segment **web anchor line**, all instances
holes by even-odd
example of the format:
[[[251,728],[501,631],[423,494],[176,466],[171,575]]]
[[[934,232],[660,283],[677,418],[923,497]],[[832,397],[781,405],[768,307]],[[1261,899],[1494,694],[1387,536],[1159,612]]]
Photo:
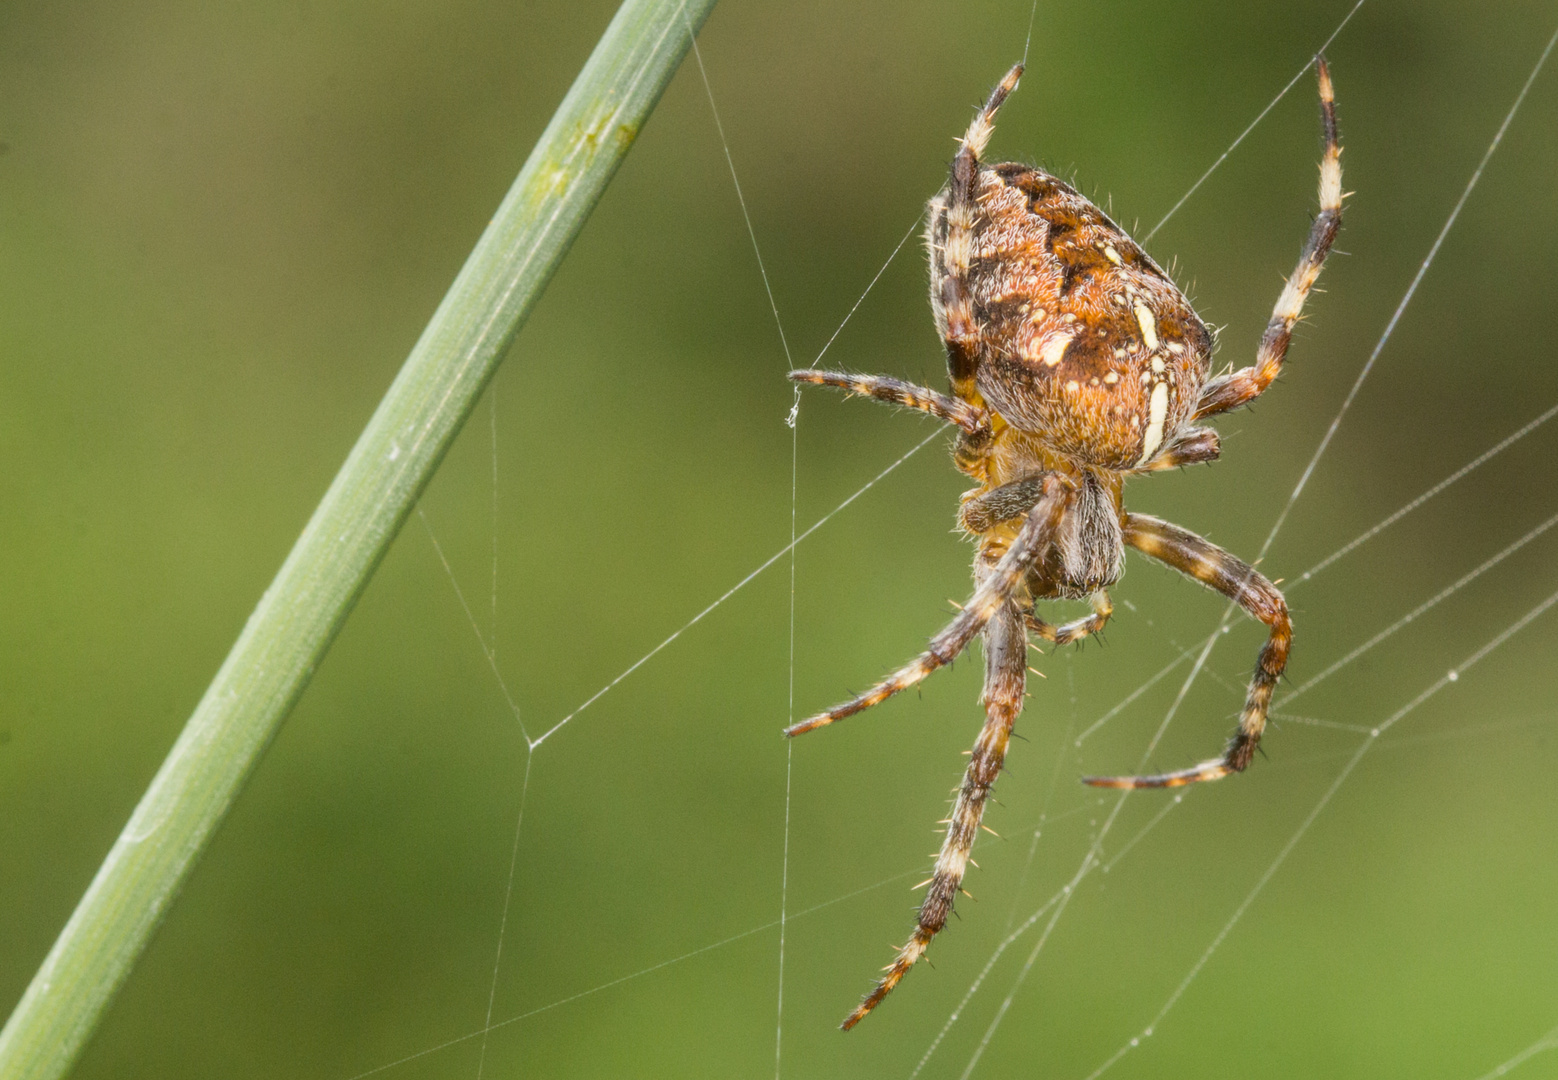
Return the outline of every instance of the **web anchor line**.
[[[415,510],[426,531],[429,540],[462,609],[476,637],[482,653],[506,703],[530,749],[534,750],[535,740],[531,739],[516,701],[496,661],[496,654],[459,585],[451,564],[423,508],[419,504]]]
[[[690,23],[686,23],[689,40],[712,115],[785,356],[787,368],[793,368],[793,358],[756,234],[721,120],[698,42]],[[780,1079],[782,1060],[785,965],[793,766],[793,746],[786,745],[784,817],[781,871],[774,1064],[775,1080]],[[786,422],[791,434],[791,486],[789,562],[787,709],[787,725],[794,722],[795,660],[797,509],[798,501],[798,422],[800,395],[798,386]],[[860,304],[858,299],[843,320],[846,324]],[[865,290],[868,294],[882,274],[880,270]],[[889,264],[903,245],[901,241],[889,259]],[[834,340],[831,336],[823,348],[824,353]]]
[[[1558,1027],[1555,1027],[1527,1048],[1483,1075],[1479,1080],[1497,1080],[1538,1054],[1547,1051],[1558,1049]]]
[[[1282,100],[1315,64],[1312,56],[1305,64],[1211,165],[1143,238],[1141,243],[1145,246],[1181,208],[1254,130],[1278,103]],[[1335,40],[1366,0],[1357,0],[1321,46],[1316,50],[1316,54],[1323,54]]]
[[[507,927],[518,863],[522,828],[528,797],[528,790],[534,754],[527,750],[518,811],[514,830],[510,862],[494,956],[492,973],[478,1059],[477,1080],[482,1080],[488,1045],[488,1037],[492,1029],[492,1017],[496,1000],[498,979],[502,960]]]
[[[912,447],[826,514],[797,536],[794,542],[786,545],[623,671],[569,714],[531,742],[532,749],[537,747],[570,722],[699,622],[780,560],[791,553],[796,547],[941,435],[946,425],[941,425],[928,436]]]
[[[779,926],[779,921],[775,919],[608,981],[436,1044],[352,1076],[346,1080],[364,1080],[447,1049],[481,1038],[489,1032],[515,1024],[722,948]],[[905,871],[832,898],[789,915],[789,921],[796,921],[883,887],[910,878],[917,871]]]

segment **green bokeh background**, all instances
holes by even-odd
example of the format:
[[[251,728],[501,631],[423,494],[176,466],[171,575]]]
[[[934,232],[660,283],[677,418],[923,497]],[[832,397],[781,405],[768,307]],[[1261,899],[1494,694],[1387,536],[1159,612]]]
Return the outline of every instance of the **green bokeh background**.
[[[612,4],[188,4],[7,4],[0,20],[0,1003],[14,1003],[606,22]],[[674,82],[422,504],[532,736],[548,729],[785,544],[791,515],[787,366],[696,66]],[[353,1077],[478,1031],[486,1015],[527,751],[423,524],[414,517],[83,1057],[77,1077]],[[1366,756],[1160,1024],[1111,1076],[1480,1076],[1558,1024],[1558,817],[1553,610],[1405,718]],[[534,753],[492,1018],[485,1054],[487,1077],[765,1076],[774,1066],[785,812],[790,586],[783,559],[553,735]],[[1073,738],[1216,625],[1221,601],[1133,558],[1107,645],[1045,656],[996,807],[961,916],[887,1006],[849,1037],[833,1027],[911,926],[912,894],[979,718],[977,661],[794,748],[786,934],[782,1071],[792,1077],[907,1076],[1004,935],[1072,876],[1110,807],[1074,777],[1133,767],[1182,683],[1166,677],[1078,747]],[[1023,48],[1026,4],[728,3],[710,19],[700,45],[796,365],[811,362],[936,188],[969,109]],[[1281,383],[1264,402],[1222,420],[1225,461],[1129,486],[1129,501],[1254,555],[1558,18],[1550,5],[1368,2],[1331,48],[1346,147],[1347,224]],[[1542,76],[1263,565],[1289,580],[1557,401],[1558,70]],[[1360,734],[1288,720],[1250,775],[1191,793],[1112,868],[1084,879],[990,1041],[975,1075],[1086,1077],[1156,1016],[1337,776]],[[1040,5],[1028,77],[1003,113],[992,151],[1071,175],[1126,222],[1155,223],[1329,34],[1349,5],[1140,2]],[[937,439],[801,545],[796,559],[794,696],[798,714],[829,704],[917,649],[968,587],[968,548],[949,530],[960,482]],[[1539,431],[1297,590],[1293,687],[1314,675],[1558,510],[1558,423]],[[1312,84],[1305,79],[1152,242],[1222,333],[1222,361],[1245,363],[1308,225],[1318,156]],[[1343,725],[1377,725],[1558,588],[1558,533],[1545,535],[1308,693],[1290,712]],[[800,408],[796,516],[804,529],[934,430],[929,421],[817,393]],[[910,242],[829,349],[830,364],[940,381],[920,254]],[[1213,654],[1154,758],[1171,768],[1221,745],[1261,634],[1241,622]],[[961,1076],[1037,938],[1014,943],[920,1075]],[[483,1040],[473,1037],[375,1075],[474,1078]],[[1103,847],[1110,859],[1165,806],[1150,792],[1132,797]],[[1558,1076],[1555,1054],[1517,1075]]]

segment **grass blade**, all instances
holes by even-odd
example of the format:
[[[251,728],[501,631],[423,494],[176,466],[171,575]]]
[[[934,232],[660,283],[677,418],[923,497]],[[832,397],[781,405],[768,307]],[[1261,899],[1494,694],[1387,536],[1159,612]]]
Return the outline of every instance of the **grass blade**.
[[[49,1080],[67,1073],[256,763],[291,709],[541,293],[679,65],[715,0],[625,0],[231,651],[0,1035],[0,1080]]]

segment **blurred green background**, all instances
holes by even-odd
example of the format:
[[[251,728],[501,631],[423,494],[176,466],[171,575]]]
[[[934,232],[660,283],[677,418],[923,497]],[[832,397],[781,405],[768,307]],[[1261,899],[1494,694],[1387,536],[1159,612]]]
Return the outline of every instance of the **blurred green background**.
[[[0,1003],[14,1003],[605,24],[614,4],[191,4],[6,4],[0,17]],[[77,1077],[353,1077],[419,1053],[380,1077],[475,1077],[480,1051],[485,1018],[527,751],[423,525],[413,519],[83,1057]],[[702,85],[688,60],[422,503],[533,736],[547,730],[785,544],[791,526],[787,367]],[[1557,611],[1550,611],[1401,721],[1369,752],[1164,1019],[1110,1076],[1480,1076],[1558,1024]],[[785,812],[790,587],[783,559],[543,743],[534,754],[492,1018],[484,1076],[766,1076],[774,1067]],[[1133,768],[1183,682],[1181,666],[1078,746],[1074,737],[1215,627],[1222,601],[1133,557],[1106,645],[1045,655],[996,806],[960,918],[882,1010],[848,1037],[834,1027],[907,931],[937,821],[980,721],[976,660],[863,717],[794,743],[783,1027],[784,1076],[907,1077],[1003,937],[1072,877],[1112,806],[1074,778]],[[796,365],[811,362],[933,193],[972,106],[1023,49],[1027,3],[727,3],[710,19],[700,44]],[[1222,422],[1223,462],[1130,485],[1128,499],[1253,557],[1555,24],[1552,5],[1369,1],[1332,46],[1352,199],[1341,240],[1275,392]],[[1545,71],[1262,566],[1289,581],[1557,401],[1558,70]],[[988,1043],[975,1075],[1085,1077],[1153,1020],[1343,768],[1361,734],[1288,719],[1250,775],[1192,792],[1117,862],[1083,880]],[[1150,228],[1306,60],[1350,5],[1040,1],[1028,78],[1002,114],[992,154],[1041,163]],[[938,438],[799,547],[795,591],[795,712],[826,706],[912,654],[968,589],[968,548],[950,530],[961,481]],[[1558,511],[1558,422],[1541,429],[1293,592],[1297,687]],[[1307,77],[1152,241],[1222,335],[1220,362],[1246,363],[1313,210],[1318,119]],[[1289,714],[1364,729],[1379,724],[1558,588],[1558,533],[1546,534],[1305,694]],[[804,529],[933,431],[930,421],[816,392],[800,404],[797,517]],[[941,381],[918,244],[908,243],[827,353],[832,365]],[[1182,766],[1222,745],[1261,633],[1239,622],[1177,713],[1153,761]],[[920,1075],[961,1076],[1038,938],[1033,929],[1006,952]],[[1113,860],[1173,796],[1133,795],[1101,847]],[[1558,1054],[1534,1058],[1519,1075],[1558,1076]]]

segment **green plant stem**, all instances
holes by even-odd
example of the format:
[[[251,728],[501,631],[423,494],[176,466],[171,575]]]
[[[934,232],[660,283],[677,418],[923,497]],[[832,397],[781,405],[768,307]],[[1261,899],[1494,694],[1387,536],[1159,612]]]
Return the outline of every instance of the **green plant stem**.
[[[715,0],[625,0],[231,651],[0,1035],[0,1080],[45,1080],[66,1074],[257,762],[302,693],[352,607],[484,389],[508,347],[678,67]]]

